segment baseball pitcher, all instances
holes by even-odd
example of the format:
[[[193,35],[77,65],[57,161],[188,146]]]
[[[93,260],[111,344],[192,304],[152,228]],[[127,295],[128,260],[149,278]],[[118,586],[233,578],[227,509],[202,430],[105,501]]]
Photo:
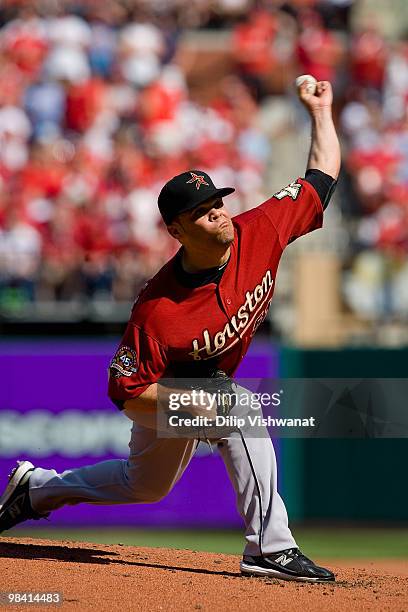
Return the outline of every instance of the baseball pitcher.
[[[195,169],[173,177],[161,190],[158,206],[169,233],[180,243],[180,250],[147,284],[134,304],[124,335],[110,365],[109,396],[123,414],[133,422],[128,458],[102,462],[61,473],[33,466],[29,461],[20,461],[11,474],[8,485],[0,500],[0,531],[7,530],[26,520],[43,518],[62,506],[82,503],[99,504],[151,503],[162,499],[177,483],[195,453],[201,436],[162,437],[157,427],[158,397],[161,380],[189,376],[202,378],[204,386],[224,390],[234,385],[232,378],[245,355],[258,327],[265,317],[273,296],[278,265],[283,251],[292,241],[322,226],[323,214],[335,186],[340,166],[340,149],[331,115],[332,93],[330,82],[318,82],[315,93],[308,92],[306,83],[300,87],[300,98],[311,116],[312,136],[309,157],[304,178],[298,178],[263,203],[231,219],[223,199],[234,191],[233,187],[216,188],[207,172]],[[313,582],[334,580],[333,572],[317,565],[300,551],[289,528],[285,505],[277,490],[277,470],[274,449],[269,435],[254,437],[244,428],[222,432],[215,440],[236,493],[237,507],[245,523],[245,546],[240,566],[242,573]],[[208,405],[186,406],[185,411],[192,416],[208,415]],[[235,406],[221,400],[215,408],[217,414],[228,414]],[[248,391],[236,387],[238,394]]]

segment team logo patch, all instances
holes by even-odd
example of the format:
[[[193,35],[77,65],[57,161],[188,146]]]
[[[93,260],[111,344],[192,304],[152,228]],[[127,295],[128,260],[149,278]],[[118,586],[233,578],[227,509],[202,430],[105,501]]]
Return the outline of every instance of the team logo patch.
[[[287,196],[291,197],[294,200],[296,200],[300,192],[302,185],[298,183],[294,182],[288,185],[288,186],[276,193],[273,197],[274,197],[280,200]]]
[[[202,185],[210,186],[209,185],[205,180],[203,175],[198,175],[192,172],[190,172],[192,178],[190,180],[186,181],[186,184],[191,183],[195,183],[197,191],[200,187]]]
[[[122,376],[130,377],[137,372],[137,359],[136,352],[128,346],[123,346],[118,349],[110,365],[110,369],[111,373],[114,378],[118,378]]]

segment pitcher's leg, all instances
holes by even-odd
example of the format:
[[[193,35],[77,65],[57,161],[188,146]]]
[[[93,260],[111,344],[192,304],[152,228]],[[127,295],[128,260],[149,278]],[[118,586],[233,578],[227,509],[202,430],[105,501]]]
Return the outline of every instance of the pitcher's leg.
[[[158,438],[154,430],[141,427],[134,424],[129,445],[130,453],[128,460],[117,459],[105,461],[75,469],[63,471],[60,475],[55,470],[35,469],[29,481],[30,502],[34,510],[39,513],[45,513],[67,505],[73,505],[81,503],[102,504],[145,503],[158,501],[168,493],[180,477],[191,459],[197,446],[197,441],[189,439],[172,439]]]
[[[255,555],[266,554],[296,547],[296,543],[288,526],[288,517],[284,503],[277,490],[277,468],[275,452],[272,441],[266,428],[262,427],[252,428],[246,418],[246,425],[241,428],[249,455],[249,459],[239,432],[231,433],[219,442],[219,448],[236,493],[237,504],[238,510],[243,518],[246,526],[246,544],[244,555]],[[246,416],[248,409],[236,406],[231,413],[237,416]],[[238,387],[239,393],[250,393],[248,390]],[[260,539],[261,527],[263,528],[263,536],[260,547]],[[262,509],[263,525],[261,525],[261,511]]]
[[[317,565],[300,551],[289,529],[286,510],[283,502],[276,489],[276,461],[272,442],[269,437],[256,438],[247,435],[245,439],[257,479],[259,483],[260,497],[251,471],[246,467],[249,463],[248,458],[243,456],[242,450],[244,446],[238,432],[221,440],[221,451],[232,481],[236,489],[238,506],[246,524],[246,545],[240,567],[243,574],[254,576],[264,576],[310,582],[328,582],[336,580],[333,572]],[[259,497],[261,498],[264,521],[262,542],[259,546],[260,520],[260,510]]]

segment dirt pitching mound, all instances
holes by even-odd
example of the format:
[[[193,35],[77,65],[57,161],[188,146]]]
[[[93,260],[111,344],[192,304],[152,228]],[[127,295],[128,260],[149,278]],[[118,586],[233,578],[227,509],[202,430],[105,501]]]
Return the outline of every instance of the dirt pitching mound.
[[[242,577],[239,572],[239,557],[185,550],[151,549],[117,545],[112,546],[64,541],[59,542],[33,539],[0,538],[0,591],[59,592],[63,594],[63,605],[56,609],[85,610],[160,610],[171,611],[198,610],[209,611],[214,609],[256,611],[277,610],[281,612],[306,611],[322,611],[379,610],[408,611],[408,560],[327,562],[327,566],[335,571],[338,581],[333,584],[313,584],[289,582],[274,579]],[[14,606],[1,609],[24,610],[33,606]],[[35,610],[46,609],[37,604]]]

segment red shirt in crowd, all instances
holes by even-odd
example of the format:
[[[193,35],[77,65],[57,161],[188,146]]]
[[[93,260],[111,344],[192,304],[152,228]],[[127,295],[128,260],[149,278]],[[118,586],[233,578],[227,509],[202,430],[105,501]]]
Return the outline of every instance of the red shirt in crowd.
[[[248,74],[263,76],[268,76],[276,61],[273,48],[273,42],[278,29],[276,18],[272,15],[265,11],[256,11],[249,16],[247,22],[237,25],[234,31],[233,42],[233,50],[235,58],[242,70]]]

